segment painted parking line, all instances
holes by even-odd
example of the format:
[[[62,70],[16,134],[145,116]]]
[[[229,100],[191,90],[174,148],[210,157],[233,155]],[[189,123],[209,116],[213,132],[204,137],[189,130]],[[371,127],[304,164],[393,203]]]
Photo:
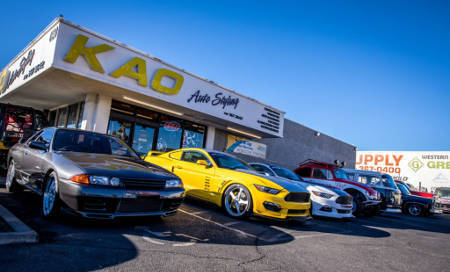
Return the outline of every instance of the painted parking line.
[[[224,224],[216,222],[206,218],[202,217],[190,212],[188,212],[182,209],[178,209],[178,211],[182,212],[188,215],[192,216],[196,218],[216,225],[228,230],[233,231],[245,236],[251,237],[256,239],[260,239],[258,236],[248,233],[238,229],[233,228]]]

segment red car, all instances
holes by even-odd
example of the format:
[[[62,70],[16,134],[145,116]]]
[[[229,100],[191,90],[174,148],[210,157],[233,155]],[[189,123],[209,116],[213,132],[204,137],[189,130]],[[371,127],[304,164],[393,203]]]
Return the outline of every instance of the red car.
[[[348,193],[353,197],[352,203],[353,209],[353,214],[357,215],[363,212],[365,213],[377,211],[378,206],[381,202],[380,194],[375,190],[367,186],[350,180],[345,172],[341,168],[339,165],[315,161],[315,160],[308,159],[300,164],[294,171],[297,175],[303,178],[306,182],[314,184],[335,187]]]
[[[402,184],[408,188],[409,192],[413,195],[414,195],[427,198],[433,198],[434,194],[430,193],[423,192],[417,191],[415,191],[411,190],[410,186],[409,186],[405,183],[402,181],[395,180],[396,183],[401,184]]]

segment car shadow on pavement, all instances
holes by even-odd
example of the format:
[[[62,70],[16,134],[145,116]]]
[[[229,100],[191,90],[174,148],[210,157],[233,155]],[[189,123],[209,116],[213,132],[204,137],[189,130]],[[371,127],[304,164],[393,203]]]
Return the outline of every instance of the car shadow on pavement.
[[[291,232],[299,232],[303,235],[332,234],[355,236],[361,236],[375,238],[381,238],[390,236],[389,232],[357,223],[357,219],[334,219],[322,217],[309,220],[305,222],[301,222],[293,220],[276,220],[269,218],[254,216],[252,216],[246,219],[239,220],[228,217],[223,210],[214,205],[209,205],[197,200],[189,199],[185,203],[199,210],[203,209],[208,211],[208,213],[213,215],[212,218],[220,221],[219,217],[224,217],[234,221],[239,221],[244,224],[239,228],[246,231],[255,227],[263,227],[271,229],[284,230]]]

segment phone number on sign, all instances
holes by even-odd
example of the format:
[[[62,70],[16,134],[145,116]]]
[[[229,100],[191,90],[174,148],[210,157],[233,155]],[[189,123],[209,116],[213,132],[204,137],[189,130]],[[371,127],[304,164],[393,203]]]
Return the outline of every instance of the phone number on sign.
[[[362,170],[371,171],[375,171],[387,173],[395,173],[399,174],[400,172],[400,168],[398,167],[383,167],[365,166],[359,166],[359,169]]]

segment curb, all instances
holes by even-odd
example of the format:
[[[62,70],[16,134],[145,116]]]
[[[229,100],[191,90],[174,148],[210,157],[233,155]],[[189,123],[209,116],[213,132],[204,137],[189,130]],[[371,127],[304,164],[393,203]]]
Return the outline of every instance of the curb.
[[[10,232],[0,233],[0,245],[16,243],[35,243],[38,241],[38,237],[37,233],[26,225],[10,212],[5,208],[0,204],[0,215],[6,222],[15,232]]]

